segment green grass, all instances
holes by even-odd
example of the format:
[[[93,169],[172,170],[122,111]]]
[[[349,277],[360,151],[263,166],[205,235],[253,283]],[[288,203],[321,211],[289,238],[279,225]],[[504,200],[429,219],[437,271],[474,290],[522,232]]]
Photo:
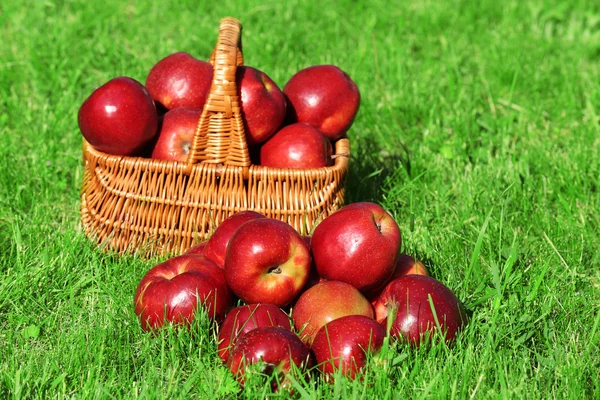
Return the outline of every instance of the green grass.
[[[383,367],[373,365],[365,378],[369,385],[339,379],[333,386],[316,379],[296,386],[296,395],[309,398],[600,398],[600,161],[600,4],[592,1],[411,1],[272,1],[267,3],[250,0],[216,2],[164,0],[160,2],[76,1],[17,1],[3,1],[0,10],[0,398],[235,398],[240,389],[216,356],[213,331],[201,322],[194,332],[175,332],[154,336],[142,332],[133,312],[133,294],[138,281],[153,263],[130,256],[105,255],[81,235],[78,210],[82,174],[81,139],[76,120],[77,108],[93,89],[115,76],[128,75],[143,82],[154,62],[174,51],[186,51],[207,59],[214,44],[219,19],[230,14],[242,20],[245,62],[266,71],[281,86],[299,68],[330,62],[349,72],[362,92],[361,110],[350,133],[353,154],[346,201],[379,201],[396,217],[403,233],[403,250],[424,261],[434,277],[448,285],[466,305],[472,320],[454,346],[413,350],[397,345],[386,355],[394,361]],[[267,384],[252,380],[240,397],[263,398],[270,396]]]

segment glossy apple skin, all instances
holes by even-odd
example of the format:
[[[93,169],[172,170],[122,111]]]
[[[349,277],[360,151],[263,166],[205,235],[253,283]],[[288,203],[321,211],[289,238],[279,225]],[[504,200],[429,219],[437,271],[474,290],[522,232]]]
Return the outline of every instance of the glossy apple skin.
[[[221,222],[207,242],[205,250],[205,255],[223,269],[224,265],[227,248],[232,236],[241,225],[248,221],[260,218],[267,218],[263,215],[253,211],[242,211],[234,214]]]
[[[393,274],[385,285],[369,294],[367,297],[372,303],[374,307],[380,306],[377,303],[379,297],[385,288],[386,285],[393,280],[402,276],[413,274],[429,276],[429,274],[426,268],[422,263],[411,256],[406,254],[400,254],[397,259]],[[378,309],[375,307],[376,320],[378,313]]]
[[[80,130],[88,143],[101,152],[116,155],[135,155],[143,150],[145,145],[153,139],[157,133],[158,127],[158,118],[155,106],[148,92],[140,82],[128,77],[118,77],[112,79],[94,91],[82,104],[78,113],[78,122]]]
[[[337,280],[349,283],[365,294],[372,292],[385,284],[392,275],[399,252],[401,241],[401,236],[399,228],[393,217],[377,204],[368,202],[352,203],[343,207],[323,220],[312,233],[311,248],[319,276],[327,280]]]
[[[237,67],[236,74],[236,78],[240,99],[242,115],[245,123],[246,136],[248,144],[252,145],[262,143],[275,133],[282,124],[286,114],[286,101],[282,92],[274,81],[263,72],[257,69],[247,66]]]
[[[295,298],[307,281],[311,261],[309,249],[300,236],[291,226],[278,220],[267,218],[257,218],[242,224],[231,237],[227,250],[224,266],[226,280],[232,291],[241,299],[247,303],[268,303],[283,307],[289,303]]]
[[[204,255],[205,248],[207,243],[206,239],[205,241],[196,244],[189,248],[184,254],[199,255]]]
[[[298,300],[293,307],[292,318],[295,326],[302,340],[310,346],[320,328],[329,322],[338,318],[350,315],[362,315],[372,319],[374,316],[372,307],[368,300],[356,289],[350,284],[338,281],[325,281],[317,284],[302,293]]]
[[[223,271],[211,261],[200,255],[182,255],[170,259],[150,269],[139,283],[134,297],[135,313],[139,317],[142,328],[147,331],[162,327],[167,321],[177,325],[190,325],[195,317],[197,304],[202,304],[206,310],[210,318],[221,321],[232,304],[232,297],[226,283]]]
[[[154,100],[169,110],[180,107],[189,107],[202,109],[207,99],[212,82],[213,74],[213,68],[211,64],[198,59],[185,52],[176,52],[162,59],[152,67],[146,81],[146,87]]]
[[[152,152],[151,158],[171,161],[186,162],[202,110],[198,108],[180,107],[169,111],[164,115],[157,141]]]
[[[330,141],[314,127],[310,125],[302,123],[296,123],[287,126],[278,131],[268,140],[263,144],[260,150],[260,164],[267,167],[284,168],[321,168],[331,164],[332,146]]]
[[[433,335],[437,330],[434,314],[429,299],[430,295],[434,306],[435,312],[446,341],[450,342],[454,340],[457,333],[467,324],[467,317],[460,302],[452,291],[446,286],[432,277],[421,275],[406,275],[394,280],[387,285],[380,298],[380,302],[387,307],[387,315],[379,315],[378,318],[383,327],[387,326],[387,318],[395,312],[397,317],[392,321],[390,332],[392,336],[401,339],[417,346],[421,344],[425,334]]]
[[[246,368],[261,361],[267,364],[264,372],[269,374],[278,373],[281,377],[280,382],[285,386],[290,385],[284,377],[292,370],[292,363],[303,369],[311,366],[310,351],[302,341],[293,333],[281,327],[258,327],[239,337],[231,351],[227,364],[230,370],[240,383],[244,384],[245,380]]]
[[[296,73],[286,84],[283,91],[288,101],[288,113],[292,121],[306,123],[315,127],[333,142],[345,134],[353,122],[360,106],[360,94],[357,86],[348,75],[337,66],[329,65],[319,65],[306,68]]]
[[[278,326],[291,331],[291,321],[287,314],[283,312],[280,308],[271,304],[252,304],[239,306],[229,311],[219,329],[218,342],[218,354],[223,362],[227,362],[231,348],[235,345],[237,338],[254,329],[261,327]]]
[[[338,371],[343,375],[351,379],[356,378],[357,373],[364,368],[368,360],[368,354],[376,354],[382,347],[386,333],[385,329],[373,319],[360,315],[351,315],[336,319],[328,323],[319,330],[313,343],[312,350],[317,364],[320,371],[330,378]]]

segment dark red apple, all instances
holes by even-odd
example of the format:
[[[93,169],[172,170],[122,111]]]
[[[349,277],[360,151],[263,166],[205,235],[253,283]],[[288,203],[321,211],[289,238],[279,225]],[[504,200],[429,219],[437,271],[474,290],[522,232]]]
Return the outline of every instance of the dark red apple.
[[[206,246],[207,242],[206,240],[204,241],[196,244],[189,248],[184,254],[204,255],[204,253]]]
[[[314,230],[311,242],[311,248],[319,276],[327,280],[337,280],[349,283],[366,294],[384,285],[392,275],[399,252],[401,241],[401,236],[399,228],[393,217],[377,204],[365,202],[351,204],[343,207],[323,220]]]
[[[268,303],[282,307],[291,302],[300,291],[306,282],[309,274],[311,261],[309,249],[300,236],[292,227],[281,221],[268,218],[258,218],[247,222],[241,225],[232,236],[228,245],[224,264],[226,280],[232,291],[246,303]]]
[[[240,336],[254,329],[261,327],[278,326],[291,331],[291,319],[279,308],[271,304],[252,304],[239,306],[231,310],[226,316],[219,330],[218,343],[218,355],[225,363],[228,359],[230,350]]]
[[[387,319],[392,317],[390,334],[394,337],[402,339],[412,344],[420,345],[425,336],[431,336],[438,332],[444,337],[447,342],[453,341],[456,335],[467,323],[467,318],[461,303],[449,288],[435,279],[425,275],[406,275],[394,280],[387,285],[378,302],[377,308],[380,312],[377,319],[383,326],[387,326]],[[381,310],[385,310],[385,314]]]
[[[318,65],[301,70],[291,77],[285,86],[283,91],[288,101],[288,109],[291,120],[312,125],[332,141],[336,140],[343,136],[352,124],[359,108],[360,100],[360,94],[357,86],[348,75],[338,67],[333,65]]]
[[[312,348],[319,370],[330,379],[338,370],[343,375],[353,380],[359,372],[365,367],[369,356],[377,353],[382,347],[386,333],[385,329],[373,319],[360,315],[350,315],[333,320],[322,327],[316,335]]]
[[[130,77],[118,77],[112,79],[94,91],[82,104],[78,113],[78,122],[80,130],[88,143],[101,152],[116,155],[135,155],[142,150],[147,143],[151,141],[157,133],[158,125],[158,118],[155,106],[149,94],[142,84]]]
[[[241,109],[245,125],[247,142],[251,145],[264,142],[281,126],[286,114],[286,101],[284,95],[276,84],[263,72],[257,69],[247,66],[237,67],[236,74],[236,78],[241,104]]]
[[[317,129],[310,125],[302,123],[295,123],[287,126],[278,131],[268,140],[264,143],[260,149],[260,164],[267,167],[284,168],[320,168],[331,164],[332,146],[329,140],[318,131]]]
[[[242,385],[245,382],[249,367],[262,362],[262,373],[269,375],[278,374],[279,388],[289,386],[288,376],[293,372],[293,364],[302,370],[311,366],[310,351],[306,346],[296,335],[281,327],[258,327],[239,337],[235,345],[232,349],[227,364],[230,370]],[[275,384],[274,389],[278,388]]]
[[[350,284],[338,281],[326,281],[317,284],[302,293],[298,300],[293,307],[292,316],[293,321],[296,328],[300,333],[301,339],[310,345],[320,328],[329,322],[338,318],[349,315],[362,315],[371,318],[374,316],[372,307],[368,300],[355,288]]]
[[[207,242],[204,254],[222,268],[224,268],[224,262],[228,244],[235,231],[244,223],[258,218],[265,218],[265,216],[259,213],[251,211],[241,211],[234,214],[221,222]]]
[[[232,297],[225,280],[223,270],[202,255],[182,255],[170,259],[150,269],[139,283],[134,297],[135,312],[139,318],[143,329],[147,331],[161,327],[166,322],[183,325],[190,325],[194,319],[197,305],[201,304],[206,310],[210,318],[220,321],[232,304]]]
[[[179,107],[203,108],[208,96],[212,82],[213,74],[213,66],[209,63],[198,59],[185,52],[176,52],[162,59],[156,64],[152,68],[146,80],[146,87],[154,100],[169,110]]]
[[[405,275],[414,274],[429,276],[429,274],[426,268],[422,263],[411,256],[406,254],[400,254],[397,259],[393,274],[386,284],[378,289],[374,291],[367,296],[374,306],[376,303],[379,296],[383,291],[388,283],[395,279]],[[377,309],[376,312],[377,315]]]
[[[169,111],[164,115],[162,125],[155,145],[152,152],[151,158],[165,160],[185,162],[187,159],[202,110],[197,108],[179,107]]]

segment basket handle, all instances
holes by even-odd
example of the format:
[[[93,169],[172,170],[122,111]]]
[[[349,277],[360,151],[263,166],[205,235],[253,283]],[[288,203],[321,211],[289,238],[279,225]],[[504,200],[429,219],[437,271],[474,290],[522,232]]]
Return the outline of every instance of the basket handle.
[[[187,160],[188,166],[201,162],[203,163],[222,164],[245,167],[249,167],[251,163],[244,128],[236,82],[236,67],[243,65],[243,59],[241,47],[241,23],[234,18],[225,17],[220,22],[217,44],[209,60],[214,68],[212,83],[209,94],[194,135]]]

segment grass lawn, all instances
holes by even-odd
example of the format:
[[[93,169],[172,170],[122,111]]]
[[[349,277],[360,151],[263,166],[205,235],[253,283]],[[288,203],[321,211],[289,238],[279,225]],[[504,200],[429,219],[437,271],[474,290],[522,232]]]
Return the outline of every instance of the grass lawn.
[[[333,62],[349,73],[361,90],[362,105],[350,135],[353,150],[346,202],[376,201],[395,215],[403,234],[403,251],[418,258],[463,301],[472,318],[454,346],[415,350],[398,345],[391,350],[388,366],[369,368],[363,382],[339,380],[331,386],[318,379],[296,386],[296,396],[310,398],[577,398],[600,398],[600,3],[592,1],[531,0],[433,1],[262,1],[246,0],[217,2],[164,0],[160,2],[17,0],[0,4],[0,398],[269,398],[268,384],[251,381],[243,391],[216,356],[213,331],[200,321],[194,333],[182,332],[153,336],[143,333],[133,312],[133,293],[141,276],[158,261],[103,254],[83,236],[79,220],[79,190],[82,177],[81,140],[76,117],[80,104],[95,88],[115,76],[126,75],[144,82],[151,65],[173,51],[187,51],[206,60],[214,46],[219,19],[229,15],[242,20],[245,62],[266,71],[281,87],[299,68]]]

